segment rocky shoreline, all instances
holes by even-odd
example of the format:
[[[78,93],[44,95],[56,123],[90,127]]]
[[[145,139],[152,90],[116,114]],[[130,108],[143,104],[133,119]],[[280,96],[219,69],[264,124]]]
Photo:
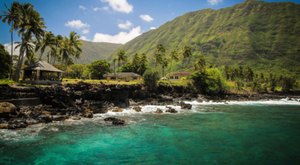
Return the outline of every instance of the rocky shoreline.
[[[1,100],[7,99],[6,100],[19,98],[28,96],[32,97],[33,96],[39,98],[40,104],[27,106],[21,105],[15,105],[9,102],[0,102],[0,129],[12,129],[25,128],[30,125],[41,123],[47,123],[57,121],[63,121],[67,119],[79,120],[82,118],[93,118],[93,114],[103,114],[109,111],[114,112],[122,112],[124,108],[130,107],[137,112],[141,112],[141,105],[177,105],[184,109],[191,109],[192,105],[180,101],[185,100],[196,100],[200,102],[211,100],[218,102],[225,102],[229,100],[236,100],[240,101],[270,99],[278,99],[290,97],[290,95],[261,94],[257,95],[238,95],[228,94],[220,96],[205,96],[191,92],[183,87],[160,87],[156,92],[150,92],[144,89],[144,87],[140,85],[112,85],[96,84],[78,83],[76,84],[60,86],[23,88],[18,88],[7,86],[0,86]],[[127,123],[124,120],[113,117],[108,117],[103,120],[114,125],[123,125]],[[177,113],[177,111],[171,107],[167,107],[166,113]],[[157,109],[155,113],[163,113],[162,109]]]

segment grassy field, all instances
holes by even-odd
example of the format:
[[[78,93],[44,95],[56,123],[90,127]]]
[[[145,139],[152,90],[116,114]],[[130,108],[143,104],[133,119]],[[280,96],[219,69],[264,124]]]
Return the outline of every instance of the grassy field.
[[[7,84],[8,85],[16,83],[12,80],[4,79],[0,79],[0,85],[4,85]]]
[[[62,84],[75,84],[79,82],[83,82],[93,84],[104,84],[109,85],[114,84],[127,85],[131,85],[142,84],[143,82],[142,80],[130,81],[123,81],[107,80],[94,80],[84,79],[86,80],[82,79],[65,79],[67,78],[63,79]]]
[[[174,86],[187,86],[192,82],[189,80],[161,80],[157,83],[161,85]]]

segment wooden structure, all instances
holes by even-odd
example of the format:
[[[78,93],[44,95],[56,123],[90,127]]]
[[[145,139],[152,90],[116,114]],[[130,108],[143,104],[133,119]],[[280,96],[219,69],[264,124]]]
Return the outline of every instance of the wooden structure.
[[[186,78],[192,74],[189,72],[171,72],[168,76],[170,80],[180,80],[184,78]]]
[[[39,61],[31,65],[24,68],[23,69],[23,77],[21,82],[25,83],[34,84],[41,84],[48,85],[55,84],[59,84],[61,83],[63,71],[56,68],[50,64],[44,61]]]
[[[120,80],[127,81],[138,80],[142,78],[140,77],[143,77],[138,74],[131,72],[122,72],[118,73],[112,73],[104,74],[103,78],[104,77],[107,80]]]

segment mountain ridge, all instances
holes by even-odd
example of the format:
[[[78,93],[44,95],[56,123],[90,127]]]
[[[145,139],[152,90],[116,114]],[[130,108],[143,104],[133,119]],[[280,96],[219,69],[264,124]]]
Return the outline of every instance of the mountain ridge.
[[[300,74],[300,5],[290,2],[267,2],[261,1],[249,0],[239,4],[218,10],[208,9],[190,12],[185,14],[165,23],[158,28],[147,32],[128,42],[120,48],[125,50],[128,56],[132,57],[136,53],[145,53],[152,62],[154,52],[158,44],[163,44],[169,52],[175,49],[179,50],[185,45],[191,46],[193,53],[193,59],[197,59],[198,55],[203,54],[209,63],[219,66],[226,65],[248,65],[253,67],[257,70],[264,69],[272,71],[292,72],[296,74]],[[116,57],[117,50],[112,54]],[[189,66],[193,66],[193,62]]]

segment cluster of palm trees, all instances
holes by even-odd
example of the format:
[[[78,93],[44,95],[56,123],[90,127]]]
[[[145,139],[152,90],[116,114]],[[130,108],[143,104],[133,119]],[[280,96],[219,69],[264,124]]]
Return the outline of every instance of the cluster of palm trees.
[[[170,73],[173,66],[173,61],[174,61],[178,62],[181,58],[185,61],[182,62],[182,68],[184,68],[184,65],[188,65],[190,62],[192,55],[192,48],[189,46],[184,46],[181,51],[179,51],[175,49],[168,53],[166,49],[163,44],[158,44],[154,53],[154,61],[155,67],[161,66],[162,68],[162,75],[164,78],[165,74],[165,70],[169,65],[170,63],[170,69],[169,71]],[[116,61],[118,65],[117,66],[119,69],[127,62],[127,58],[125,50],[119,50],[117,56],[113,59],[114,73],[116,70]],[[136,61],[140,61],[134,58],[138,58],[137,53],[133,58],[132,64],[136,63]],[[146,55],[144,55],[145,60],[147,60],[146,57]]]
[[[184,46],[181,52],[178,52],[175,48],[173,51],[172,50],[168,56],[166,52],[166,48],[162,45],[164,44],[158,44],[156,48],[156,50],[154,54],[155,62],[155,66],[161,65],[162,69],[162,75],[164,78],[165,74],[165,68],[169,65],[169,61],[171,63],[169,72],[171,72],[172,67],[173,63],[173,61],[179,61],[180,56],[179,55],[181,54],[184,60],[188,60],[187,63],[190,63],[190,60],[192,56],[192,51],[191,47],[187,46]]]
[[[17,82],[19,79],[22,66],[24,63],[26,57],[29,60],[34,61],[34,53],[38,51],[41,53],[39,59],[41,59],[44,52],[47,50],[48,63],[49,61],[53,64],[58,60],[62,64],[70,64],[73,57],[78,58],[81,51],[80,46],[81,44],[79,38],[80,38],[75,32],[71,32],[69,38],[61,36],[60,35],[56,36],[52,33],[46,31],[46,27],[43,19],[30,3],[25,3],[13,2],[9,8],[5,4],[6,10],[0,16],[1,21],[10,25],[11,39],[11,58],[13,55],[14,35],[14,31],[16,31],[21,40],[20,42],[16,42],[17,44],[16,48],[20,48],[20,51],[17,64],[13,78]],[[10,71],[10,78],[12,78],[12,71]],[[12,58],[11,60],[11,66],[13,66]]]

